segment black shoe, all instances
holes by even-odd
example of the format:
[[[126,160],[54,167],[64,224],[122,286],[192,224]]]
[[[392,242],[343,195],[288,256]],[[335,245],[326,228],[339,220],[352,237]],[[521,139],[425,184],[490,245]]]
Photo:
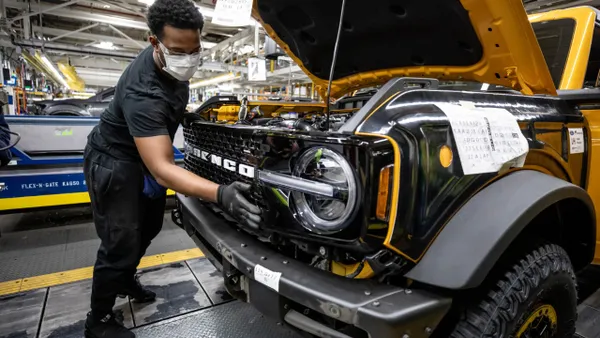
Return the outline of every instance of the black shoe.
[[[85,326],[85,338],[135,338],[135,334],[124,327],[122,321],[119,321],[113,313],[108,314],[100,319],[94,318],[90,311],[87,315]]]
[[[117,296],[124,299],[128,295],[134,302],[140,303],[153,302],[156,298],[156,294],[150,290],[142,286],[137,275],[136,277],[135,275],[134,280],[130,286],[124,290],[125,291]]]

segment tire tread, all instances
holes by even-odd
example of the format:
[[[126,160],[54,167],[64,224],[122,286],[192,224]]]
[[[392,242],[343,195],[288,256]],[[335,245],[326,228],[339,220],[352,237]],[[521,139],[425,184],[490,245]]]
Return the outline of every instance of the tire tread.
[[[554,244],[545,244],[532,251],[512,266],[487,294],[479,304],[463,312],[458,323],[450,337],[455,338],[496,338],[507,337],[512,333],[507,331],[506,323],[513,322],[518,314],[519,305],[525,302],[529,297],[531,292],[553,273],[565,272],[569,274],[575,283],[575,276],[571,262],[568,255],[563,248]],[[571,332],[575,334],[575,323],[572,323]]]

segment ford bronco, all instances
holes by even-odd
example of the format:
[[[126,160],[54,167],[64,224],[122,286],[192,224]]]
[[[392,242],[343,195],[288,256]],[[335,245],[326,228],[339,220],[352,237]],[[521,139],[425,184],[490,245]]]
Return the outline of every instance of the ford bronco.
[[[597,10],[585,7],[532,15],[528,18],[520,0],[421,0],[348,2],[342,12],[337,1],[255,0],[253,14],[273,39],[305,70],[321,93],[336,98],[359,88],[383,85],[363,106],[336,123],[301,116],[293,121],[276,117],[264,124],[254,123],[243,108],[235,124],[218,124],[190,113],[185,120],[185,167],[203,177],[225,184],[238,180],[253,184],[249,198],[264,211],[260,229],[246,229],[212,204],[178,194],[178,220],[222,273],[227,290],[235,297],[304,334],[320,337],[408,338],[413,337],[571,337],[575,331],[577,299],[575,272],[600,260],[596,213],[600,204],[600,167],[600,93],[597,89],[600,66],[600,33]],[[467,81],[497,89],[447,90],[439,87],[440,81]],[[339,57],[330,77],[338,16],[344,12],[338,32]]]

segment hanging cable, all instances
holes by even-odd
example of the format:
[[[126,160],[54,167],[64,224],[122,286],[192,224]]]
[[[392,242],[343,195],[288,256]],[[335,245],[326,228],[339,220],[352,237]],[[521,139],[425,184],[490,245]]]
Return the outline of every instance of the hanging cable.
[[[21,139],[21,137],[19,133],[13,132],[3,127],[0,127],[0,133],[4,132],[15,136],[16,137],[15,141],[11,144],[9,142],[9,145],[5,147],[0,148],[0,151],[4,151],[9,149],[13,147],[17,144],[18,144]]]
[[[346,0],[342,0],[342,4],[337,34],[334,47],[332,62],[330,70],[330,74],[328,83],[326,99],[326,107],[325,105],[326,113],[326,122],[325,124],[326,130],[329,130],[330,114],[330,99],[331,87],[333,79],[338,50],[340,37],[342,30],[345,7]]]

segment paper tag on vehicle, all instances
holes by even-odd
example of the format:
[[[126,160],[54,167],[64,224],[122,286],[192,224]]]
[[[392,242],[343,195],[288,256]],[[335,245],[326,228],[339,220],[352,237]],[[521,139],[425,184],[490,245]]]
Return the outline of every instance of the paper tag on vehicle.
[[[570,154],[574,154],[583,153],[585,150],[585,146],[583,130],[582,128],[569,128],[568,130],[569,134],[570,152]]]
[[[258,264],[254,267],[254,279],[258,282],[278,292],[279,292],[279,283],[281,275],[281,272],[275,272],[268,269]]]
[[[523,135],[516,119],[511,113],[504,109],[498,108],[481,108],[455,105],[451,104],[437,104],[438,108],[442,110],[448,118],[453,133],[464,175],[498,172],[505,167],[523,167],[529,148],[527,140]]]
[[[251,15],[253,0],[218,0],[215,6],[215,9],[213,14],[212,23],[217,25],[232,26],[246,26],[250,24]]]

